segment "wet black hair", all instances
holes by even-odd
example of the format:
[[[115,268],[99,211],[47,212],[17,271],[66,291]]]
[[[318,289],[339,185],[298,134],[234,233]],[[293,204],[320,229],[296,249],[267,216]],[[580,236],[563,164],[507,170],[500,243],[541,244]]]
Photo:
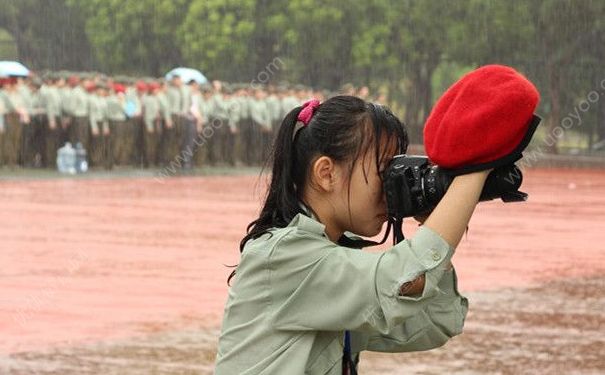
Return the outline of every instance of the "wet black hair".
[[[408,138],[406,128],[389,109],[381,105],[367,102],[357,97],[341,95],[329,99],[319,105],[307,126],[301,128],[297,127],[297,118],[303,107],[296,107],[286,115],[279,129],[269,161],[272,165],[270,185],[259,217],[248,225],[247,233],[240,243],[240,252],[243,252],[246,243],[267,233],[273,228],[285,228],[298,213],[308,214],[301,205],[303,191],[306,185],[310,168],[315,160],[321,156],[326,156],[338,163],[349,163],[349,179],[353,171],[354,161],[364,156],[373,148],[375,152],[377,170],[380,170],[380,163],[388,151],[380,145],[386,139],[388,145],[393,144],[397,147],[396,154],[405,153],[408,146]],[[229,280],[234,276],[235,271],[230,274]]]

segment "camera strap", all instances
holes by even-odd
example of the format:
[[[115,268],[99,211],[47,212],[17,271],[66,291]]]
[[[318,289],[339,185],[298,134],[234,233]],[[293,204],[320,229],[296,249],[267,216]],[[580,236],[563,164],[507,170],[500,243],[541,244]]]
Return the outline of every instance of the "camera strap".
[[[403,231],[403,218],[399,218],[391,219],[390,217],[389,222],[389,226],[393,225],[393,245],[395,245],[399,243],[405,239],[405,237]]]
[[[380,245],[386,242],[391,230],[391,223],[389,220],[385,234],[383,238],[380,242],[364,239],[360,237],[354,236],[356,237],[351,237],[343,234],[338,240],[338,244],[345,247],[360,249],[362,248]]]

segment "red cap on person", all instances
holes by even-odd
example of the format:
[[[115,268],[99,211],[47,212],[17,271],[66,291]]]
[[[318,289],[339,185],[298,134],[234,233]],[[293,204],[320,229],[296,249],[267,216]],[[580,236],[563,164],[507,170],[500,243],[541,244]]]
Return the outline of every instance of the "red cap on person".
[[[149,93],[153,93],[155,91],[159,90],[161,87],[162,86],[158,83],[156,82],[152,82],[148,84],[148,91]]]
[[[119,93],[125,93],[126,90],[124,85],[120,84],[113,84],[113,88],[114,92]]]
[[[86,82],[85,87],[84,87],[87,92],[92,92],[96,89],[96,85],[95,83],[91,81],[92,82]]]
[[[145,82],[143,81],[137,81],[135,85],[136,89],[140,92],[144,92],[147,91],[147,86]]]
[[[457,170],[460,174],[493,168],[513,163],[522,157],[521,153],[527,146],[539,122],[539,118],[533,115],[539,101],[539,94],[535,86],[526,78],[511,67],[499,65],[487,65],[468,73],[448,89],[435,105],[424,127],[424,143],[427,154],[431,161],[445,169]]]

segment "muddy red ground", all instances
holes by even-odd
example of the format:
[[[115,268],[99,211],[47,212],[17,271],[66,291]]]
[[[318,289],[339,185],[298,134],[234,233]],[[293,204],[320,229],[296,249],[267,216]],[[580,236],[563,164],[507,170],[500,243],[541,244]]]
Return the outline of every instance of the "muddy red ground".
[[[212,354],[227,290],[228,264],[238,263],[238,241],[259,208],[263,184],[255,188],[259,177],[251,176],[178,177],[158,181],[152,178],[69,179],[0,181],[0,355],[0,368],[17,373],[196,373],[211,371]],[[366,373],[397,372],[433,373],[448,369],[471,373],[489,371],[507,373],[508,358],[538,371],[552,365],[555,370],[583,362],[580,373],[605,372],[603,333],[605,329],[604,297],[605,259],[605,173],[599,170],[526,170],[523,190],[530,194],[529,202],[512,204],[493,202],[480,204],[455,258],[462,292],[472,298],[466,333],[438,351],[402,356],[366,355]],[[567,358],[553,349],[539,357],[532,350],[540,347],[536,340],[567,352]],[[143,358],[147,365],[140,368],[128,358]],[[410,222],[405,232],[412,234],[415,226]]]

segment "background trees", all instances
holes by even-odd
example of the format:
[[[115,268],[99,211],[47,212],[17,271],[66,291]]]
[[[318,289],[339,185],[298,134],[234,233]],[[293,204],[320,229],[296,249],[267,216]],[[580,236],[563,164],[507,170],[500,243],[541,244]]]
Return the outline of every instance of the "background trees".
[[[36,69],[100,70],[107,73],[158,76],[177,64],[199,68],[211,79],[248,82],[277,57],[285,64],[271,75],[271,80],[305,84],[321,88],[336,89],[347,83],[369,86],[372,90],[388,93],[392,105],[411,128],[412,137],[417,142],[421,136],[420,129],[434,102],[447,86],[465,72],[479,65],[498,63],[511,65],[525,73],[540,89],[542,96],[540,112],[547,120],[546,130],[553,129],[593,90],[605,97],[605,89],[599,86],[603,79],[605,3],[597,0],[516,0],[504,1],[488,0],[426,1],[404,0],[323,0],[27,0],[0,0],[0,53],[15,54],[23,62]],[[596,100],[584,114],[582,125],[573,128],[585,137],[588,147],[605,137],[605,100]],[[8,45],[11,36],[16,48]],[[555,143],[550,150],[558,151]]]

